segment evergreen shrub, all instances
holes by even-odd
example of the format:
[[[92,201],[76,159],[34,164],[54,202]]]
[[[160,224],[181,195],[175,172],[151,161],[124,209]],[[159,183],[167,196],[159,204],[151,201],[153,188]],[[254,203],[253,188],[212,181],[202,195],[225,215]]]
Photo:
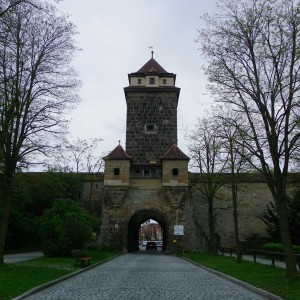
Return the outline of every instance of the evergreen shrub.
[[[73,249],[83,249],[84,244],[91,240],[93,231],[92,220],[87,211],[80,207],[75,201],[68,199],[59,199],[54,201],[53,206],[45,211],[39,222],[39,229],[42,240],[43,251],[46,256],[68,256]]]

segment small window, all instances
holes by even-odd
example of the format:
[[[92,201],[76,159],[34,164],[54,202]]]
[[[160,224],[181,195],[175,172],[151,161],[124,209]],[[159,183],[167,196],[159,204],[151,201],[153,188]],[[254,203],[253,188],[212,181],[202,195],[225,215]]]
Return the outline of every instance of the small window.
[[[165,79],[163,79],[163,84],[166,85],[167,84],[167,80]]]
[[[149,177],[150,175],[150,171],[147,169],[144,170],[144,175],[145,177]]]
[[[178,168],[173,168],[172,173],[173,176],[178,176],[179,172]]]
[[[141,79],[138,79],[138,84],[141,84]]]
[[[120,169],[118,168],[114,168],[114,175],[120,175]]]
[[[155,84],[155,78],[154,77],[150,77],[149,80],[149,84]]]
[[[154,131],[155,129],[155,128],[154,124],[149,124],[146,126],[146,130],[149,131]]]
[[[158,131],[158,126],[157,128],[156,124],[145,124],[144,128],[142,129],[144,129],[144,133],[149,134],[156,134]]]

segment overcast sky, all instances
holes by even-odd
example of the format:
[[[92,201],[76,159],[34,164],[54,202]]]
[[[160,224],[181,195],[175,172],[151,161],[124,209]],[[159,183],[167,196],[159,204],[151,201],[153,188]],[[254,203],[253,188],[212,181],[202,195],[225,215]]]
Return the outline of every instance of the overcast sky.
[[[82,49],[72,64],[78,70],[83,84],[80,93],[82,101],[72,114],[71,133],[74,138],[88,139],[93,138],[102,138],[101,152],[108,152],[116,148],[119,139],[125,149],[126,115],[126,104],[123,88],[128,86],[128,74],[139,70],[151,57],[151,50],[148,46],[153,46],[155,60],[168,72],[177,74],[176,86],[181,88],[178,109],[178,146],[187,153],[186,143],[182,132],[186,129],[192,129],[205,110],[210,107],[211,101],[205,90],[206,78],[201,68],[204,62],[198,49],[200,45],[195,42],[198,35],[197,30],[204,25],[200,18],[205,13],[211,14],[216,10],[215,1],[210,0],[89,0],[65,0],[58,4],[58,8],[69,14],[72,22],[76,24],[79,32],[77,38],[78,46]]]

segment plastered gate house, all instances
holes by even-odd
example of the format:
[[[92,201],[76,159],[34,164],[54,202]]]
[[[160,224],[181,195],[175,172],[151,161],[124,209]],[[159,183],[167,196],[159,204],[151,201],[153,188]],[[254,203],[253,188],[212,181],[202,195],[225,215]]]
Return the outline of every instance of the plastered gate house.
[[[193,184],[197,182],[201,184],[201,175],[188,173],[188,167],[189,157],[181,151],[177,143],[177,110],[180,88],[176,87],[176,75],[165,70],[153,57],[153,52],[150,60],[136,72],[128,75],[129,86],[124,88],[125,97],[127,105],[126,138],[126,150],[119,144],[105,158],[104,180],[100,183],[101,191],[99,198],[101,205],[101,227],[98,243],[100,247],[109,246],[113,250],[137,251],[139,244],[139,229],[141,224],[150,219],[154,220],[161,225],[163,233],[163,250],[171,253],[175,250],[173,240],[176,240],[176,252],[189,251],[205,251],[208,247],[208,224],[207,203]],[[272,199],[271,195],[264,180],[261,176],[244,174],[239,192],[239,213],[240,239],[244,240],[252,236],[265,236],[265,226],[260,217],[266,206]],[[215,206],[220,209],[216,213],[216,233],[220,240],[221,246],[228,247],[233,247],[234,234],[230,192],[229,186],[225,184],[219,191]],[[184,230],[178,235],[174,234],[174,226]],[[295,182],[299,182],[296,177]]]

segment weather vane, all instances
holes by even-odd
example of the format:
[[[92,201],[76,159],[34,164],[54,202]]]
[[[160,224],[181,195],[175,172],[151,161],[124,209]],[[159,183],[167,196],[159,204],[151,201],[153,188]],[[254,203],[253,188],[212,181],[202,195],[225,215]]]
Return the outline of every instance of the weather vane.
[[[154,54],[153,47],[154,46],[149,46],[149,49],[152,49],[151,54],[151,58],[153,58],[153,52]]]

